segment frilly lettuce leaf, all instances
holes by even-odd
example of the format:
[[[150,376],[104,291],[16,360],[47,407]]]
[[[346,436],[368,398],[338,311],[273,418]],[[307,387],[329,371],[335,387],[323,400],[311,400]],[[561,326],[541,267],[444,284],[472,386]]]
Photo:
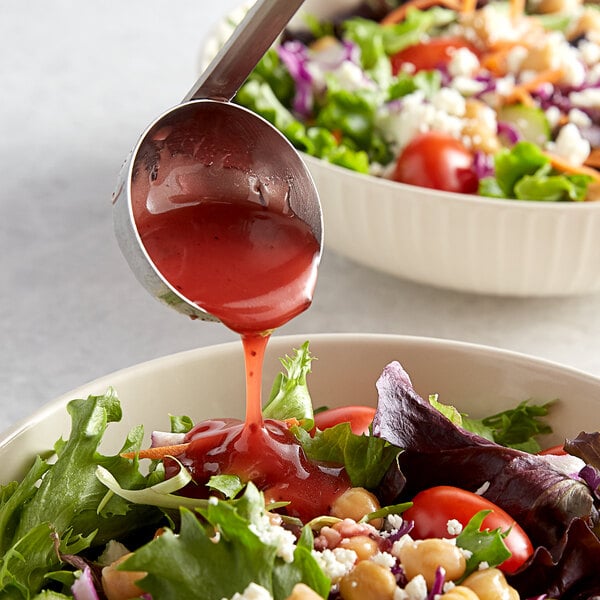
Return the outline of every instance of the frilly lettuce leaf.
[[[311,369],[312,356],[309,349],[309,343],[305,342],[300,349],[296,350],[293,356],[286,356],[280,360],[287,373],[280,372],[276,377],[272,386],[269,399],[262,412],[264,418],[282,420],[294,418],[298,420],[306,430],[311,430],[314,425],[314,419],[312,402],[308,388],[306,378]]]
[[[0,598],[29,598],[43,588],[46,574],[60,568],[59,554],[78,553],[95,544],[102,544],[112,538],[131,531],[137,526],[146,525],[159,517],[161,513],[144,506],[133,506],[118,497],[111,499],[99,515],[96,510],[107,490],[96,478],[96,467],[101,464],[112,472],[122,484],[129,487],[144,486],[144,477],[139,473],[137,462],[114,456],[103,456],[97,450],[108,424],[121,419],[121,406],[113,389],[104,395],[71,401],[67,408],[72,420],[71,434],[68,439],[57,442],[54,456],[45,458],[37,457],[29,471],[20,483],[12,483],[2,489],[0,511]],[[121,451],[135,451],[141,446],[142,430],[136,427],[128,437]]]
[[[352,431],[349,423],[341,423],[336,426],[315,432],[313,437],[305,431],[298,428],[291,428],[299,440],[308,458],[313,461],[328,462],[343,465],[351,481],[353,486],[375,489],[398,454],[400,449],[389,444],[383,439],[365,435],[355,435]]]
[[[591,176],[575,174],[560,174],[553,171],[548,157],[534,143],[523,141],[516,143],[511,149],[503,149],[494,156],[495,177],[481,179],[479,190],[480,195],[501,198],[514,198],[522,200],[543,201],[584,201]]]

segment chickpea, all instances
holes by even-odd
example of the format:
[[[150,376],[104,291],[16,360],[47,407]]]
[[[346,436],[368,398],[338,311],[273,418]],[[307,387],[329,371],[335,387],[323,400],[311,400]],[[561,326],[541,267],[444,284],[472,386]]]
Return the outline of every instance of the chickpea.
[[[352,550],[357,553],[358,561],[366,560],[377,554],[379,549],[376,541],[369,537],[364,535],[359,535],[347,538],[343,538],[339,544],[339,546],[345,549]]]
[[[321,596],[320,596],[311,588],[305,584],[301,583],[297,583],[294,587],[291,594],[286,600],[322,600]]]
[[[393,600],[394,594],[396,587],[396,579],[390,570],[374,562],[366,560],[358,563],[353,570],[342,578],[339,583],[339,589],[342,600]]]
[[[378,500],[375,495],[365,489],[360,487],[350,488],[334,500],[330,512],[331,515],[342,519],[349,518],[357,522],[366,515],[380,509],[380,505]],[[381,528],[383,524],[382,519],[375,519],[369,523],[377,528]]]
[[[138,597],[144,593],[135,583],[146,575],[146,572],[124,571],[117,570],[117,566],[128,558],[132,554],[126,554],[118,559],[108,566],[102,569],[102,586],[108,600],[127,600]]]
[[[582,3],[581,0],[540,0],[536,5],[536,11],[543,14],[554,13],[575,13]]]
[[[569,38],[574,39],[582,35],[587,35],[593,42],[598,43],[600,40],[600,13],[596,10],[592,8],[585,8],[582,12],[574,28],[569,33]]]
[[[474,99],[468,99],[465,104],[465,123],[462,130],[462,135],[468,138],[473,149],[482,151],[491,154],[496,153],[500,148],[500,143],[497,136],[497,123],[494,110],[482,102]]]
[[[466,559],[460,550],[449,540],[434,538],[403,544],[398,554],[402,567],[409,580],[413,579],[417,574],[422,574],[429,589],[433,585],[437,568],[442,567],[445,571],[447,580],[453,580],[462,576],[466,568]]]
[[[441,596],[439,600],[479,600],[479,598],[475,592],[469,588],[460,585],[453,588]]]
[[[508,584],[503,573],[498,569],[494,568],[490,568],[474,572],[465,579],[462,585],[466,586],[475,592],[480,600],[519,600],[519,595],[517,591]]]

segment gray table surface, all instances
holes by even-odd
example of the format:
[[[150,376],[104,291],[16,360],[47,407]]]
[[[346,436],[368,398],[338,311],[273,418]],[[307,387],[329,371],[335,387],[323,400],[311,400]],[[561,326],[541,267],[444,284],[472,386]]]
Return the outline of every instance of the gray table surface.
[[[110,200],[120,166],[141,132],[157,115],[179,102],[198,76],[198,56],[204,37],[238,1],[140,0],[89,2],[70,0],[30,0],[26,2],[3,2],[0,8],[0,157],[3,181],[0,191],[0,260],[3,285],[0,302],[0,430],[9,427],[51,399],[83,383],[129,365],[182,350],[239,339],[220,324],[192,322],[160,305],[139,286],[120,252],[113,233]],[[600,296],[560,299],[510,299],[476,296],[430,288],[378,273],[325,250],[313,307],[277,333],[354,332],[381,332],[457,339],[505,348],[539,356],[600,375]]]

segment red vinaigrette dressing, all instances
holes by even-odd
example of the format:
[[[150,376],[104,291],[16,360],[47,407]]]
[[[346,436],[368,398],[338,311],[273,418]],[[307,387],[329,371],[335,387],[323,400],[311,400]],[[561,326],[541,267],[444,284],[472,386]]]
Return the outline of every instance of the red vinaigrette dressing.
[[[213,420],[200,423],[188,434],[189,447],[179,459],[192,473],[196,483],[205,484],[212,475],[223,473],[236,474],[244,481],[252,480],[264,491],[267,501],[289,501],[287,513],[305,520],[326,513],[336,497],[350,486],[342,468],[331,468],[308,461],[299,445],[284,423],[262,419],[261,379],[265,351],[271,332],[308,308],[315,287],[320,245],[308,225],[291,212],[280,212],[254,201],[220,201],[187,196],[183,199],[174,197],[158,211],[152,211],[147,205],[134,204],[136,225],[143,244],[156,267],[167,281],[184,296],[218,318],[224,324],[241,335],[245,357],[246,381],[246,417],[244,422],[230,419]],[[199,485],[197,491],[206,489],[204,485]]]

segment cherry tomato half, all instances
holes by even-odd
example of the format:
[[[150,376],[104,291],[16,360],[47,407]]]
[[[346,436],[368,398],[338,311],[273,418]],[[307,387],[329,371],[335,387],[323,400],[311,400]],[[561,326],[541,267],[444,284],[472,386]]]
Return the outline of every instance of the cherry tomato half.
[[[423,187],[459,193],[476,193],[478,186],[478,179],[473,169],[473,155],[460,141],[446,134],[432,131],[417,135],[404,149],[398,158],[392,178],[396,181]]]
[[[347,406],[329,409],[316,413],[314,417],[316,427],[321,430],[329,428],[343,422],[349,422],[353,433],[359,435],[367,432],[375,414],[375,408],[366,406]]]
[[[443,538],[453,537],[448,532],[447,524],[449,520],[455,519],[465,526],[474,515],[482,510],[493,510],[483,521],[482,528],[493,530],[499,528],[503,531],[511,529],[504,541],[512,556],[504,562],[498,568],[507,573],[512,573],[522,566],[533,553],[533,546],[527,535],[514,519],[498,506],[477,494],[458,488],[450,486],[437,486],[418,493],[413,499],[413,506],[403,513],[403,517],[414,521],[415,525],[410,535],[417,539],[424,539],[432,537]]]
[[[394,75],[401,71],[403,63],[409,63],[413,65],[417,71],[426,70],[432,70],[447,65],[450,61],[455,50],[461,48],[466,48],[477,55],[478,53],[477,49],[463,38],[459,37],[447,37],[443,38],[436,38],[429,41],[418,43],[408,47],[391,56],[390,59]]]

